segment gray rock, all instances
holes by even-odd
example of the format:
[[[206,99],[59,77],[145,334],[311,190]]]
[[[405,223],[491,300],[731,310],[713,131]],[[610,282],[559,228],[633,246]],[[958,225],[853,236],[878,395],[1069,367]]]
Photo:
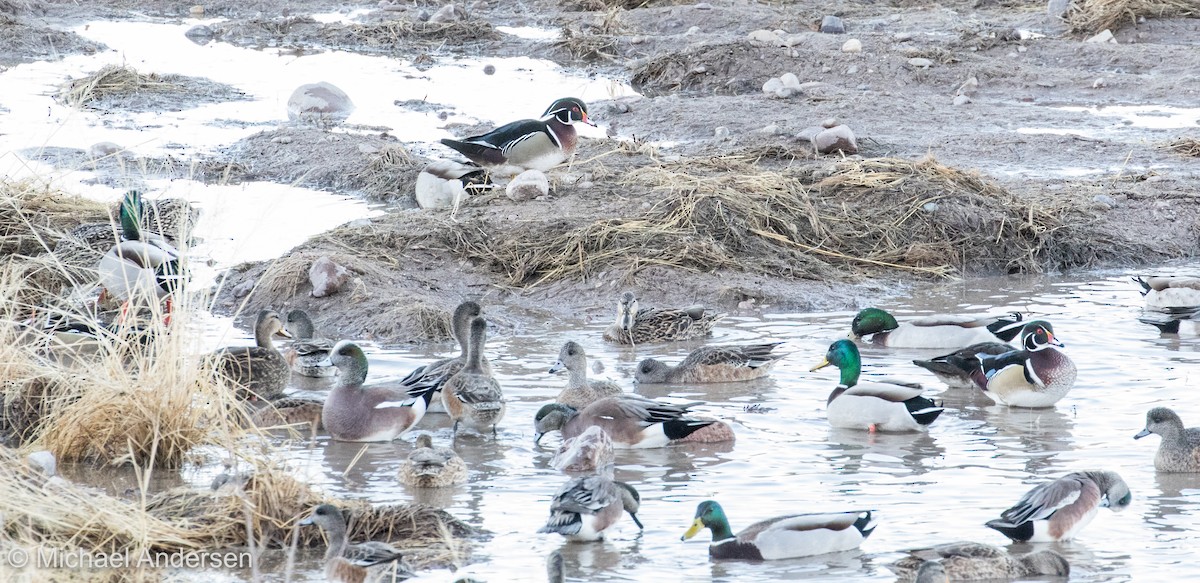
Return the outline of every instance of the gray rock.
[[[965,81],[955,92],[956,95],[974,95],[978,88],[979,83],[977,77],[973,76]]]
[[[507,186],[506,194],[512,201],[521,202],[535,199],[540,196],[548,195],[549,185],[548,179],[543,172],[531,169],[518,174]]]
[[[728,128],[724,126],[718,126],[714,128],[714,137],[720,139],[724,139],[730,137],[730,132]]]
[[[893,35],[893,39],[897,42],[904,42],[909,41],[913,39],[913,34],[909,32],[898,32]]]
[[[1062,18],[1066,13],[1070,6],[1072,0],[1048,0],[1047,5],[1047,14],[1052,18]]]
[[[845,125],[839,125],[832,128],[825,129],[812,138],[813,147],[820,153],[827,154],[839,151],[848,154],[858,154],[858,148],[855,136],[851,129]]]
[[[109,156],[118,155],[125,149],[113,142],[99,142],[92,145],[88,150],[89,154],[92,158],[100,158]]]
[[[763,93],[769,95],[774,95],[785,86],[780,78],[771,78],[763,84],[762,89]]]
[[[796,139],[803,141],[812,142],[814,137],[826,129],[818,126],[810,126],[805,128],[796,134]]]
[[[851,53],[861,53],[863,49],[862,43],[857,39],[849,39],[842,45],[841,50],[842,52]]]
[[[1106,194],[1097,194],[1092,199],[1095,205],[1096,206],[1105,210],[1114,208],[1118,205],[1118,201],[1111,196]]]
[[[785,99],[794,97],[802,94],[802,91],[797,87],[785,86],[776,91],[776,96]]]
[[[287,103],[288,119],[322,123],[329,122],[340,123],[350,116],[356,108],[346,93],[332,84],[324,82],[301,85],[292,94]]]
[[[770,124],[759,129],[753,132],[760,135],[770,136],[774,136],[780,134],[780,127],[776,124]]]
[[[934,64],[932,60],[925,58],[919,57],[909,58],[908,63],[909,65],[914,67],[926,69],[930,67]]]
[[[832,34],[843,34],[845,30],[843,22],[838,16],[828,15],[822,19],[819,30],[821,33]]]
[[[250,278],[235,286],[232,291],[235,298],[242,298],[249,294],[254,288],[256,284],[256,279]]]
[[[782,75],[779,79],[784,87],[800,88],[800,83],[798,77],[793,73],[788,72]]]
[[[311,295],[318,298],[336,294],[351,279],[349,270],[335,262],[327,256],[322,256],[313,263],[309,271],[309,278],[313,288]]]
[[[937,202],[929,202],[922,205],[922,210],[926,212],[933,213],[937,211],[940,208]]]
[[[211,41],[214,38],[215,34],[212,28],[206,25],[198,25],[189,29],[184,33],[186,38],[199,45],[204,45]]]
[[[1110,29],[1105,29],[1105,30],[1085,40],[1085,42],[1092,43],[1102,43],[1117,44],[1117,41]]]
[[[484,67],[483,71],[485,75],[494,75],[496,71],[495,65],[489,64]]]
[[[748,40],[753,44],[765,46],[783,46],[782,38],[779,35],[772,31],[760,29],[752,32],[748,34]]]
[[[429,17],[428,21],[431,23],[439,23],[458,22],[467,20],[469,16],[464,8],[452,3],[442,7]]]
[[[709,3],[705,2],[701,2],[694,5],[695,10],[712,10],[713,6]]]
[[[32,452],[26,456],[26,461],[29,468],[39,472],[46,478],[55,476],[57,464],[55,456],[50,451],[44,450]]]
[[[841,124],[839,122],[836,117],[827,118],[821,122],[821,127],[827,129],[835,127]]]

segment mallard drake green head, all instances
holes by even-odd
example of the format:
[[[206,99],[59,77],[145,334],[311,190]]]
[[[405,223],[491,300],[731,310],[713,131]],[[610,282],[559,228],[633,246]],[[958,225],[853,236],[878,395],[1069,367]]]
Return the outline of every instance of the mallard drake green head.
[[[916,431],[933,422],[945,410],[930,399],[923,397],[921,385],[906,385],[884,382],[860,382],[861,370],[861,356],[856,345],[848,339],[842,339],[832,343],[822,362],[813,367],[810,372],[832,365],[837,366],[841,374],[839,384],[830,394],[827,400],[827,419],[832,427],[888,431]]]
[[[822,361],[811,368],[811,373],[831,365],[837,367],[841,373],[840,386],[851,387],[858,383],[861,373],[862,362],[860,353],[857,347],[851,340],[843,339],[833,342]]]
[[[895,330],[899,325],[897,321],[890,313],[874,307],[861,310],[853,319],[851,325],[852,338],[856,340],[868,335]]]
[[[971,315],[937,314],[923,316],[898,323],[894,316],[883,310],[874,307],[861,310],[852,321],[850,339],[858,341],[869,335],[871,343],[895,348],[961,348],[976,343],[992,341],[1011,341],[1018,334],[1024,317],[1018,312],[996,315]]]
[[[128,191],[123,199],[119,211],[122,239],[101,258],[97,267],[102,285],[106,292],[126,301],[135,293],[145,294],[162,299],[177,291],[188,278],[181,266],[179,252],[162,237],[141,230],[141,222],[144,208],[139,191]]]
[[[779,516],[756,523],[734,535],[723,509],[716,501],[708,500],[698,504],[692,526],[682,535],[681,540],[688,540],[707,527],[712,533],[712,542],[709,548],[710,557],[719,559],[776,560],[830,553],[857,548],[873,531],[875,526],[871,511],[859,511]]]

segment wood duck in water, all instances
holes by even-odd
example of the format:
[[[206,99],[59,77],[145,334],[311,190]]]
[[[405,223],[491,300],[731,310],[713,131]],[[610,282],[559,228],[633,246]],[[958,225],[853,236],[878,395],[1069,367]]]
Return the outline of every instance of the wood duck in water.
[[[509,166],[546,171],[569,158],[577,148],[578,136],[573,125],[576,121],[595,126],[588,118],[586,103],[576,98],[560,98],[552,103],[540,119],[529,119],[512,122],[484,134],[460,140],[442,139],[441,143],[459,152],[475,163],[485,166]]]

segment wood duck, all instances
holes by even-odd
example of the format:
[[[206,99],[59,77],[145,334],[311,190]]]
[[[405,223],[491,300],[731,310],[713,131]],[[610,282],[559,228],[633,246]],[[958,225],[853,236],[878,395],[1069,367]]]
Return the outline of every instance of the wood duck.
[[[575,151],[578,140],[573,124],[578,121],[595,126],[588,118],[586,103],[576,98],[560,98],[552,103],[540,119],[527,119],[510,123],[484,134],[460,140],[442,139],[441,143],[459,152],[475,163],[485,166],[509,166],[546,171],[569,158]]]
[[[1068,356],[1059,349],[1064,345],[1054,335],[1052,326],[1046,321],[1030,321],[1022,331],[1023,345],[1021,349],[998,355],[979,354],[977,358],[979,367],[976,379],[989,397],[1008,406],[1034,408],[1049,407],[1064,397],[1074,385],[1078,369]]]

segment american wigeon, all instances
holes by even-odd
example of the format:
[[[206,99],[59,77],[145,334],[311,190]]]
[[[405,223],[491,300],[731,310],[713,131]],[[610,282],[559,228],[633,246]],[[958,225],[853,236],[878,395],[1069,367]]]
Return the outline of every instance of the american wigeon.
[[[558,533],[574,541],[593,541],[602,539],[604,531],[616,523],[625,511],[640,529],[644,527],[636,515],[639,509],[640,497],[637,491],[629,484],[614,481],[607,476],[592,475],[573,478],[560,488],[552,501],[550,515],[545,525],[539,529],[538,533]]]
[[[1109,471],[1084,471],[1070,473],[1056,480],[1039,485],[1025,494],[1016,505],[1001,513],[1001,518],[987,522],[986,526],[995,529],[1016,542],[1047,542],[1069,540],[1093,519],[1100,508],[1105,507],[1117,512],[1127,507],[1133,498],[1124,480],[1117,473]]]
[[[352,544],[348,542],[346,519],[340,509],[330,504],[322,504],[315,509],[309,517],[300,521],[299,526],[317,524],[328,537],[327,549],[324,556],[325,566],[324,571],[326,579],[332,583],[362,583],[368,581],[379,581],[385,577],[394,577],[399,580],[416,576],[404,565],[402,554],[390,544],[374,541]]]
[[[568,386],[560,392],[556,401],[580,410],[600,398],[622,394],[623,390],[615,382],[604,380],[588,380],[587,375],[587,361],[585,352],[582,346],[575,342],[569,341],[562,346],[556,363],[549,369],[549,373],[554,374],[566,369],[569,373]]]
[[[448,379],[442,389],[443,406],[454,422],[454,430],[455,436],[461,422],[478,430],[491,429],[494,436],[496,432],[495,426],[504,416],[506,408],[501,387],[494,377],[485,370],[483,364],[483,354],[486,338],[486,321],[479,316],[471,320],[466,364],[460,371]]]
[[[428,403],[427,396],[412,398],[403,388],[392,385],[381,385],[364,386],[368,371],[368,361],[361,348],[351,341],[344,340],[337,343],[331,351],[330,360],[339,370],[337,385],[330,391],[322,409],[322,424],[333,439],[340,441],[370,442],[375,441],[390,441],[411,429],[423,416]]]
[[[580,435],[564,440],[552,459],[551,465],[560,471],[567,472],[589,472],[604,468],[612,464],[614,460],[614,449],[612,440],[603,428],[593,425],[584,430]]]
[[[851,339],[860,340],[870,335],[870,342],[877,345],[898,348],[956,349],[977,343],[1000,341],[1008,342],[1015,338],[1020,329],[1022,316],[1016,312],[999,316],[954,315],[930,315],[899,323],[891,314],[879,308],[867,308],[860,311],[854,318],[851,325]]]
[[[984,390],[985,394],[997,402],[1012,407],[1039,408],[1050,407],[1063,398],[1073,388],[1077,374],[1076,364],[1060,349],[1064,345],[1054,335],[1052,326],[1048,322],[1038,320],[1029,322],[1022,328],[1022,348],[997,355],[976,355],[978,371],[974,377]]]
[[[1178,333],[1181,321],[1193,320],[1200,316],[1200,277],[1186,276],[1163,276],[1144,279],[1140,277],[1133,278],[1142,286],[1142,294],[1145,299],[1145,308],[1138,321],[1156,326],[1163,333]]]
[[[469,330],[472,319],[481,315],[482,309],[479,304],[473,301],[464,301],[457,306],[451,318],[451,332],[460,345],[460,354],[454,357],[441,359],[413,370],[399,382],[408,390],[410,396],[415,397],[431,393],[429,398],[430,406],[427,412],[445,413],[440,390],[447,380],[462,369],[467,359],[469,340]],[[482,364],[486,374],[491,374],[490,362],[483,356]]]
[[[622,344],[633,344],[702,338],[711,334],[713,325],[722,316],[706,311],[701,305],[678,309],[670,308],[642,308],[632,292],[625,292],[618,301],[616,321],[604,331],[604,340]]]
[[[636,368],[635,377],[638,382],[647,384],[664,383],[712,383],[746,381],[766,376],[775,362],[784,355],[771,352],[783,342],[746,345],[707,346],[696,349],[677,365],[673,366],[652,358],[642,360]]]
[[[257,317],[255,327],[255,346],[226,347],[211,353],[208,358],[213,359],[214,370],[239,387],[238,396],[244,398],[259,398],[269,400],[279,397],[290,379],[290,367],[271,340],[274,335],[290,337],[277,313],[272,310],[261,310]]]
[[[417,437],[414,448],[399,469],[398,478],[400,482],[411,487],[424,488],[448,487],[466,482],[468,475],[466,464],[453,449],[445,447],[434,447],[431,435],[424,433]]]
[[[1185,428],[1181,419],[1173,410],[1163,407],[1155,407],[1146,414],[1146,427],[1133,438],[1138,439],[1153,434],[1161,435],[1161,441],[1154,460],[1155,469],[1161,472],[1175,472],[1179,473],[1200,472],[1200,428]]]
[[[294,339],[290,346],[286,347],[283,354],[293,372],[305,376],[317,378],[331,377],[337,374],[337,368],[328,362],[327,358],[333,346],[333,342],[325,338],[315,337],[314,325],[306,312],[295,308],[286,315],[285,328]]]
[[[973,542],[957,542],[908,551],[909,555],[895,562],[891,567],[901,581],[921,581],[919,574],[940,568],[943,578],[955,581],[1004,580],[1042,576],[1067,577],[1070,573],[1070,563],[1060,554],[1051,550],[1044,550],[1015,557],[999,547]],[[936,569],[925,565],[938,565]]]
[[[661,403],[631,394],[601,399],[580,411],[557,402],[543,406],[535,416],[535,444],[549,431],[560,430],[564,440],[579,436],[591,426],[598,426],[604,429],[612,439],[615,447],[634,448],[655,448],[677,443],[703,443],[733,441],[735,436],[731,428],[721,421],[688,417],[688,407]]]
[[[917,431],[930,424],[943,412],[943,408],[923,396],[921,387],[878,382],[860,382],[861,368],[861,357],[857,347],[853,342],[843,339],[832,343],[823,361],[810,369],[814,372],[831,364],[840,369],[840,383],[830,394],[827,400],[827,419],[832,427],[873,431]]]
[[[875,527],[871,511],[857,511],[779,516],[752,524],[735,535],[732,531],[723,509],[718,502],[708,500],[698,504],[692,524],[680,540],[688,540],[707,527],[712,533],[712,541],[709,547],[710,558],[719,559],[773,560],[809,556],[855,549],[871,534]]]

